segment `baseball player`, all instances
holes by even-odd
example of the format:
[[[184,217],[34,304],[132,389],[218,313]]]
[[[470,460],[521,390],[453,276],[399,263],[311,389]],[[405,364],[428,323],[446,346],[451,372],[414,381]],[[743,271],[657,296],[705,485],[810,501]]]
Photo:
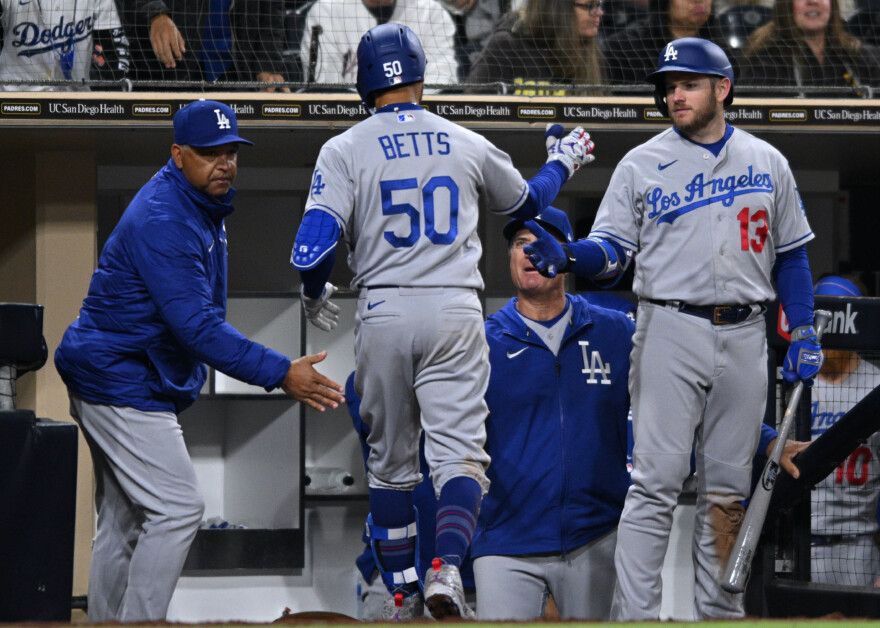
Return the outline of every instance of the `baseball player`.
[[[723,592],[718,582],[742,518],[742,502],[749,494],[753,454],[758,441],[767,392],[764,304],[774,298],[773,280],[793,331],[782,374],[787,381],[812,381],[822,363],[821,350],[814,334],[812,281],[804,245],[813,237],[788,163],[774,147],[724,122],[724,106],[733,100],[733,70],[719,46],[695,37],[673,40],[660,52],[657,71],[645,78],[655,85],[655,100],[660,111],[671,118],[674,126],[629,152],[617,166],[588,239],[562,246],[532,222],[529,226],[541,237],[527,249],[538,269],[549,274],[570,270],[600,282],[613,282],[637,253],[633,289],[639,300],[629,385],[633,405],[634,469],[618,533],[616,558],[617,576],[612,618],[622,620],[658,620],[661,598],[660,574],[678,494],[688,473],[690,450],[695,445],[698,486],[694,549],[697,582],[695,608],[697,618],[739,617],[744,615],[742,597]]]
[[[552,594],[561,619],[607,620],[610,612],[617,524],[630,482],[627,457],[631,449],[627,381],[634,323],[625,313],[592,304],[589,295],[566,294],[563,274],[547,279],[536,271],[522,249],[535,238],[520,219],[511,219],[502,232],[508,243],[510,274],[518,294],[485,322],[491,370],[486,399],[488,407],[486,450],[492,458],[488,473],[492,485],[482,504],[471,549],[477,586],[479,620],[526,621],[543,617],[548,594]],[[534,219],[562,243],[574,240],[567,214],[549,206]]]
[[[476,233],[480,192],[489,210],[525,219],[537,214],[576,170],[592,160],[593,144],[581,127],[549,143],[548,160],[535,177],[526,182],[506,155],[481,136],[420,108],[426,60],[418,38],[406,26],[390,23],[368,30],[358,46],[358,91],[372,116],[325,143],[318,156],[303,220],[297,232],[291,261],[302,277],[305,315],[320,328],[329,329],[337,323],[338,307],[328,301],[336,287],[328,283],[338,238],[345,239],[354,276],[350,287],[359,293],[355,331],[356,390],[362,399],[361,416],[370,429],[369,479],[372,535],[382,576],[402,610],[390,608],[386,618],[407,617],[422,609],[418,580],[425,575],[424,596],[434,618],[467,615],[458,568],[471,540],[482,494],[489,488],[485,473],[489,460],[484,450],[486,407],[484,398],[489,372],[481,306],[477,293],[484,285],[477,266],[482,249]],[[418,451],[421,428],[426,432],[425,453],[438,497],[436,556],[427,574],[415,574],[411,537],[415,532],[412,490],[420,481]]]
[[[292,360],[248,339],[225,322],[227,266],[225,219],[232,211],[239,144],[251,144],[239,136],[234,110],[221,102],[202,100],[183,107],[174,115],[174,140],[169,161],[135,196],[105,244],[77,320],[68,327],[55,354],[55,365],[69,391],[72,417],[80,424],[92,454],[96,480],[97,534],[92,548],[87,609],[90,623],[164,621],[175,586],[204,511],[204,502],[176,415],[194,403],[206,379],[205,363],[235,378],[271,389],[281,387],[288,395],[319,410],[342,403],[341,386],[316,372],[312,365],[327,356],[323,353]]]
[[[877,508],[880,495],[880,431],[853,451],[844,462],[812,491],[811,581],[816,582],[855,586],[873,586],[880,575],[880,552],[876,537],[878,531]],[[818,438],[867,394],[880,384],[880,369],[851,351],[824,349],[825,361],[811,392],[812,420],[812,440]],[[815,295],[862,297],[862,291],[855,282],[843,277],[830,276],[822,279],[815,286]]]
[[[436,531],[437,498],[424,454],[424,432],[421,437],[419,452],[420,470],[424,479],[413,491],[413,500],[417,515],[417,536],[419,540],[417,565],[429,565],[434,557],[434,539]],[[366,529],[364,533],[365,549],[356,560],[359,573],[364,580],[361,592],[361,600],[363,604],[363,615],[359,618],[365,621],[374,621],[383,619],[384,605],[389,593],[379,573],[374,549]],[[364,423],[360,415],[360,398],[355,390],[354,379],[355,375],[353,371],[345,381],[345,399],[347,408],[361,445],[365,466],[368,459],[370,450],[367,439],[371,429]],[[476,597],[472,562],[467,555],[460,568],[462,580],[469,606],[473,608]],[[400,621],[400,616],[392,619]]]
[[[101,46],[105,59],[110,60],[115,70],[112,74],[114,78],[123,78],[130,66],[129,43],[123,31],[115,3],[111,0],[82,0],[76,3],[65,0],[0,0],[0,22],[4,36],[0,59],[0,91],[63,91],[88,90],[81,81],[88,80],[92,61],[93,41]],[[43,81],[62,80],[73,81],[70,85],[46,85],[4,84],[8,81]]]

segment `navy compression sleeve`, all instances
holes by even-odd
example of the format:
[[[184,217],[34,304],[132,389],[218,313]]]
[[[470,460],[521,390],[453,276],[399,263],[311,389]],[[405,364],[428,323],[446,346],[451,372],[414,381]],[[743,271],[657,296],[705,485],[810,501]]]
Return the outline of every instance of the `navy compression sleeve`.
[[[330,276],[335,262],[336,253],[335,248],[329,250],[320,262],[312,268],[299,271],[303,287],[303,291],[307,297],[314,299],[319,298],[323,291],[324,287]]]
[[[778,255],[774,265],[772,273],[776,281],[777,291],[789,324],[790,329],[813,324],[813,317],[814,304],[812,282],[805,245],[803,245]]]
[[[522,205],[510,215],[513,219],[528,220],[534,217],[554,201],[562,186],[568,180],[568,173],[565,167],[557,161],[552,161],[544,164],[535,176],[527,182],[529,189],[528,196]]]

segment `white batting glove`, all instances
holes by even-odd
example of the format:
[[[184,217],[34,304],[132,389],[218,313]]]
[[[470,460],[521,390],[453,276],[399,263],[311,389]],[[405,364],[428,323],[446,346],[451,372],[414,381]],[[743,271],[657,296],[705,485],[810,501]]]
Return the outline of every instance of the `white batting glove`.
[[[590,163],[596,159],[591,153],[595,147],[588,134],[582,127],[578,127],[563,137],[564,129],[560,124],[548,124],[545,133],[545,142],[548,154],[547,162],[557,160],[567,168],[569,179],[582,166]]]
[[[301,298],[306,317],[315,326],[325,331],[330,331],[336,327],[338,323],[340,308],[329,300],[332,295],[338,290],[333,284],[327,282],[320,297],[316,299],[309,298],[304,292],[301,292]]]

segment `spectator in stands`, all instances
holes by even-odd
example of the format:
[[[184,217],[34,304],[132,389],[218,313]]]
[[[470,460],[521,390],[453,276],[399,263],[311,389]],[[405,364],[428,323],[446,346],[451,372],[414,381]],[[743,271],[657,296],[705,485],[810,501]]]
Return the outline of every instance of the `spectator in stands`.
[[[876,538],[878,532],[877,507],[880,496],[880,431],[853,451],[842,464],[811,491],[812,510],[811,539],[811,581],[821,583],[873,587],[880,573],[880,550]],[[826,359],[811,391],[812,413],[812,439],[818,438],[842,417],[867,394],[880,384],[880,370],[853,351],[822,348]],[[861,297],[865,291],[864,285],[853,275],[823,277],[815,286],[815,295]]]
[[[549,84],[581,85],[600,85],[606,83],[603,58],[596,39],[603,12],[601,0],[528,0],[521,10],[509,13],[501,21],[473,66],[467,79],[468,83],[502,83],[515,85],[515,93],[527,95],[562,95],[578,92],[577,88],[540,89]]]
[[[449,12],[436,0],[318,0],[308,12],[300,50],[301,59],[308,83],[334,84],[339,87],[353,86],[357,73],[357,47],[364,33],[378,24],[393,22],[408,26],[422,42],[427,60],[425,83],[429,85],[453,85],[458,83],[455,49],[455,25]]]
[[[133,81],[207,82],[230,81],[276,83],[285,82],[283,52],[283,0],[251,0],[243,3],[230,0],[132,0],[121,3],[124,24],[132,40]],[[276,91],[274,87],[267,86],[264,91]],[[289,87],[277,91],[289,92]]]
[[[776,0],[771,21],[754,31],[750,37],[743,60],[738,87],[750,85],[766,87],[762,95],[814,96],[857,95],[870,98],[872,87],[880,86],[880,56],[878,50],[846,32],[842,24],[836,0]],[[812,88],[850,88],[843,91],[830,93],[826,90],[809,90]],[[796,87],[805,89],[782,91],[772,89],[781,87]]]
[[[111,71],[108,78],[122,80],[128,71],[130,63],[129,45],[113,0],[82,0],[78,3],[0,0],[0,91],[66,91],[89,90],[82,82],[89,79],[93,44],[99,45],[104,52],[106,65]],[[66,81],[71,84],[49,84],[39,85],[38,81]],[[34,83],[8,83],[8,81],[33,81]]]
[[[643,83],[645,76],[656,69],[658,57],[669,41],[684,37],[697,37],[712,41],[721,47],[736,70],[736,63],[732,52],[727,44],[717,18],[712,12],[712,0],[649,0],[647,16],[610,36],[604,42],[604,50],[609,78],[612,84]]]
[[[520,10],[525,4],[525,0],[477,0],[465,15],[465,49],[469,66],[476,61],[502,17],[510,11]]]

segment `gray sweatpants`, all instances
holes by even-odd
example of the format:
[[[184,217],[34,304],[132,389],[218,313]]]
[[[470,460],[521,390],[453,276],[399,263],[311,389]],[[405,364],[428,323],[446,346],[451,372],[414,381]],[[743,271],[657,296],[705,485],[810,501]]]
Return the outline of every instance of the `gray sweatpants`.
[[[97,532],[93,545],[89,577],[88,618],[91,623],[116,621],[125,622],[164,620],[190,546],[196,533],[204,511],[204,503],[176,415],[169,412],[144,412],[132,408],[90,403],[71,393],[71,415],[80,425],[91,450],[96,482],[95,501],[98,515]]]
[[[574,619],[604,621],[609,619],[614,581],[614,553],[617,533],[613,531],[566,554],[515,556],[490,555],[476,558],[474,564],[477,592],[477,614],[480,621],[529,621],[543,616],[548,597],[552,593],[562,619]]]
[[[693,548],[695,575],[695,618],[735,618],[744,616],[742,596],[724,592],[718,583],[743,516],[741,503],[749,494],[753,458],[757,447],[766,401],[767,385],[765,324],[760,312],[740,324],[717,326],[705,319],[644,302],[639,305],[629,383],[633,412],[634,468],[621,519],[615,559],[617,579],[611,618],[618,621],[658,620],[661,602],[661,571],[669,539],[674,510],[684,482],[689,474],[692,447],[696,453],[697,499]]]

